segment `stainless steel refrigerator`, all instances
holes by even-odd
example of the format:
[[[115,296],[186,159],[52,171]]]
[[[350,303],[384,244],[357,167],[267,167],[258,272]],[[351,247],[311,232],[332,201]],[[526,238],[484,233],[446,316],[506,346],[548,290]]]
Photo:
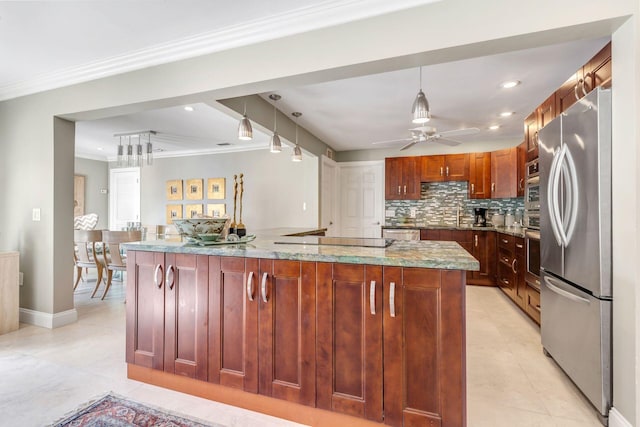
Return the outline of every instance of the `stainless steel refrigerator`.
[[[611,91],[597,88],[591,92],[539,131],[541,262],[541,328],[542,344],[546,354],[552,357],[598,410],[605,424],[612,401],[612,325],[611,174]]]

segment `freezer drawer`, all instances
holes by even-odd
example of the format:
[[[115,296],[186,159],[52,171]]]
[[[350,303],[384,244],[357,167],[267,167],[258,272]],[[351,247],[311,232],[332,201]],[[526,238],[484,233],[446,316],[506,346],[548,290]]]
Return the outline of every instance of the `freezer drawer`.
[[[541,334],[543,347],[581,390],[603,416],[607,415],[611,405],[612,388],[611,383],[611,320],[612,302],[608,300],[601,300],[581,291],[564,281],[543,271],[541,287],[541,301],[542,313]]]

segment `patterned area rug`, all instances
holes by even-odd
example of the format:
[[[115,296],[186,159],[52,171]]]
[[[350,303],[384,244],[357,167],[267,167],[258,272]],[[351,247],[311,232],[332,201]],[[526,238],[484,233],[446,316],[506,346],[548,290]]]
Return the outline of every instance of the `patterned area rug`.
[[[207,423],[169,413],[161,409],[151,407],[113,394],[109,394],[97,400],[87,404],[62,420],[51,425],[55,427],[130,427],[134,426],[155,427],[223,427],[223,425]]]

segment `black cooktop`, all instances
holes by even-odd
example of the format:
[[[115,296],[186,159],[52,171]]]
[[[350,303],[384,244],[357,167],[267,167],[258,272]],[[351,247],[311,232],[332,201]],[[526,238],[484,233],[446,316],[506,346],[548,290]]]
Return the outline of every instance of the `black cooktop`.
[[[393,243],[394,239],[374,238],[362,238],[340,237],[308,236],[294,237],[296,236],[283,236],[273,243],[278,244],[290,244],[313,245],[323,245],[346,246],[363,247],[384,248],[389,246]]]

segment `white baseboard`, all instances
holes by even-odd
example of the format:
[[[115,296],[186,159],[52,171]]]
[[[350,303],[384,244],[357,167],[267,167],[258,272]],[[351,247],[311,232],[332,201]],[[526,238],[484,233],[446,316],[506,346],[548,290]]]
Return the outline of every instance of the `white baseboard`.
[[[56,313],[47,313],[23,308],[19,308],[19,320],[21,323],[25,323],[41,327],[52,329],[67,325],[76,322],[78,317],[77,312],[75,308],[67,311]]]
[[[623,415],[614,407],[610,410],[609,415],[609,424],[608,422],[609,427],[633,427],[631,423],[625,419]]]

